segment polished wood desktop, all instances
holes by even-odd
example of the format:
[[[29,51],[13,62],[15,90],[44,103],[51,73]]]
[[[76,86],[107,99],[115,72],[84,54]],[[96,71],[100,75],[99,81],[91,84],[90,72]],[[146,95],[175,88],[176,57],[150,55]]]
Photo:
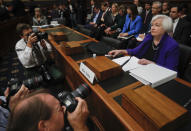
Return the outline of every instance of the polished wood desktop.
[[[131,76],[126,73],[120,76],[116,76],[116,78],[111,78],[111,80],[106,81],[92,85],[81,73],[79,70],[79,66],[80,62],[82,62],[86,59],[79,59],[75,60],[74,57],[66,55],[63,50],[62,44],[76,42],[81,44],[89,42],[98,42],[98,41],[90,37],[64,26],[60,26],[53,28],[41,29],[41,30],[49,33],[53,31],[53,32],[58,31],[67,31],[63,33],[66,35],[73,33],[77,36],[80,35],[84,39],[80,40],[74,40],[73,42],[72,36],[65,38],[61,41],[59,40],[55,40],[50,34],[48,39],[51,44],[55,50],[54,54],[56,63],[60,68],[63,72],[68,83],[73,90],[81,84],[85,82],[89,85],[91,89],[91,93],[86,100],[90,111],[90,115],[92,119],[96,125],[99,130],[114,131],[118,130],[119,131],[125,130],[138,131],[143,131],[144,129],[138,123],[127,111],[123,109],[120,103],[122,94],[131,89],[142,86],[144,85],[141,82],[137,81],[132,78],[129,78],[128,82],[125,83],[122,81]],[[191,84],[180,79],[176,77],[175,81],[179,83],[183,84],[191,88]],[[116,86],[116,85],[120,84],[120,87]],[[67,86],[62,88],[68,88]]]

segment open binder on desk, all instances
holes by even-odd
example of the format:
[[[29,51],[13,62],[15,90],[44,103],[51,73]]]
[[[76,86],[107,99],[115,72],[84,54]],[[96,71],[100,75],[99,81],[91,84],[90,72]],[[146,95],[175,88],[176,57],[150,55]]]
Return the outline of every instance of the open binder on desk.
[[[143,84],[152,86],[153,88],[158,86],[171,80],[177,77],[177,72],[173,71],[168,69],[155,64],[149,64],[132,70],[130,70],[130,75],[134,77],[138,80],[142,82]]]

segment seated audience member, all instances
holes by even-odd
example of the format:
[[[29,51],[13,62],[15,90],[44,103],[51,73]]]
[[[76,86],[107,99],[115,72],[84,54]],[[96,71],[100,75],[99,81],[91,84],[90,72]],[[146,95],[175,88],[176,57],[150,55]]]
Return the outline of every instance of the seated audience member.
[[[26,15],[26,13],[24,9],[25,9],[25,5],[24,2],[23,2],[20,0],[12,0],[11,4],[13,5],[13,12],[14,16],[18,17]]]
[[[152,11],[151,9],[152,13],[152,17],[156,15],[161,14],[162,8],[162,3],[159,1],[154,1],[152,4]],[[151,23],[149,22],[150,25],[148,30],[146,31],[149,31],[151,27]]]
[[[134,0],[133,3],[134,4],[137,6],[138,14],[140,15],[142,13],[143,9],[140,5],[140,1],[138,0]]]
[[[75,4],[78,6],[77,11],[77,15],[76,13],[77,17],[77,24],[80,24],[85,25],[86,24],[87,12],[88,12],[87,9],[87,4],[88,0],[77,0],[77,2]]]
[[[70,27],[75,27],[77,23],[76,17],[77,9],[76,5],[75,4],[72,0],[67,0],[66,6],[69,11],[71,23],[70,22]]]
[[[185,19],[179,17],[179,6],[177,5],[173,5],[171,8],[170,12],[170,16],[173,20],[173,33],[172,37],[179,43],[184,44],[191,46],[190,43],[191,45],[190,41],[191,43],[191,26],[190,22],[189,22]]]
[[[58,100],[46,90],[40,90],[32,93],[18,103],[14,108],[10,115],[9,121],[8,124],[7,131],[58,131],[62,131],[64,128],[66,119],[65,114],[67,113],[67,119],[74,131],[88,131],[88,127],[86,125],[86,121],[89,113],[87,105],[85,101],[80,98],[75,98],[78,102],[78,104],[75,110],[71,113],[67,112],[65,107],[66,106],[62,106]]]
[[[180,18],[185,19],[191,23],[191,13],[189,13],[188,8],[188,4],[184,3],[181,3],[179,6],[179,14]]]
[[[139,34],[141,30],[142,26],[142,19],[138,14],[137,8],[135,4],[132,4],[128,6],[127,9],[127,14],[125,24],[124,24],[122,32],[118,35],[121,37],[125,37],[129,36],[134,35],[134,37],[137,37]],[[135,42],[130,43],[132,42],[130,40],[132,39],[128,39],[128,41],[123,41],[121,49],[122,48],[132,48],[136,46],[133,43]]]
[[[172,19],[169,17],[165,15],[157,15],[153,17],[151,23],[151,34],[146,35],[146,36],[142,42],[139,46],[133,49],[121,50],[114,50],[109,52],[109,55],[113,55],[114,57],[119,54],[127,54],[129,55],[138,57],[140,60],[137,62],[140,64],[147,65],[145,64],[155,63],[159,65],[167,68],[173,70],[177,71],[178,62],[179,58],[179,47],[177,42],[168,35],[168,32],[172,31]]]
[[[169,12],[169,7],[168,3],[169,5],[168,1],[164,1],[162,5],[162,14],[169,16],[170,10]]]
[[[147,22],[146,20],[146,23],[143,24],[147,25],[147,29],[145,29],[145,32],[141,32],[141,35],[140,33],[139,38],[143,39],[138,41],[142,41],[144,38],[146,33],[147,34],[149,31],[150,33],[151,25],[151,21],[152,17],[154,17],[156,15],[161,14],[162,8],[162,3],[159,1],[154,1],[152,4],[152,8],[151,12],[152,10],[152,15],[151,20],[150,18]]]
[[[49,13],[48,17],[52,20],[55,20],[60,17],[59,16],[58,10],[59,10],[57,5],[55,4],[53,4],[52,8]]]
[[[162,3],[159,1],[154,1],[152,4],[152,12],[153,16],[158,15],[156,14],[161,14],[162,10]]]
[[[118,14],[118,4],[117,3],[113,3],[111,7],[111,11],[109,11],[104,15],[103,19],[102,23],[103,22],[101,26],[109,27],[113,25],[115,21],[116,17]]]
[[[88,25],[87,23],[84,27],[92,30],[93,31],[99,24],[100,26],[101,21],[102,11],[101,11],[99,6],[97,5],[95,5],[93,10],[94,10],[93,16],[92,17]]]
[[[58,20],[59,23],[62,24],[69,26],[71,21],[70,18],[70,12],[68,8],[67,9],[66,5],[62,4],[60,5],[59,6],[58,13],[59,17],[55,20]]]
[[[142,12],[141,16],[143,21],[143,26],[141,30],[141,32],[144,32],[142,33],[147,32],[148,32],[148,30],[150,27],[150,22],[152,18],[151,3],[150,1],[146,1],[145,4],[145,8]]]
[[[107,25],[110,24],[110,21],[105,18],[106,17],[108,17],[106,16],[111,14],[111,8],[110,10],[108,2],[102,2],[101,5],[101,9],[103,13],[101,19],[101,24],[104,23]],[[112,25],[108,25],[110,26]]]
[[[90,7],[88,7],[87,12],[87,19],[86,17],[87,21],[88,22],[89,22],[93,16],[94,14],[95,1],[93,0],[91,0],[90,3]]]
[[[11,19],[12,18],[14,17],[13,11],[12,13],[13,9],[13,5],[10,3],[8,4],[7,4],[6,8]]]
[[[10,18],[9,13],[9,12],[4,4],[3,0],[0,0],[0,22],[3,21],[4,21]]]
[[[33,0],[29,0],[28,3],[28,7],[30,16],[34,16],[34,10],[37,6],[36,2]]]
[[[126,17],[126,9],[124,5],[121,5],[119,8],[119,14],[116,16],[115,23],[113,26],[109,27],[106,29],[105,28],[105,32],[108,36],[112,37],[117,38],[117,37],[122,30],[125,23]]]
[[[23,85],[22,85],[18,92],[13,96],[12,95],[9,99],[9,103],[8,103],[7,102],[7,98],[8,98],[10,92],[10,88],[7,88],[4,93],[4,96],[0,96],[0,131],[6,131],[7,126],[8,122],[8,118],[10,113],[11,110],[12,112],[14,105],[15,107],[15,104],[26,96],[27,96],[29,92],[28,88],[27,88]],[[5,105],[6,102],[7,104],[9,105]]]
[[[116,17],[118,14],[118,5],[117,3],[113,3],[112,6],[111,11],[107,11],[108,9],[107,7],[106,11],[102,14],[101,23],[101,24],[98,28],[95,34],[95,38],[98,40],[102,39],[101,38],[104,34],[104,30],[108,27],[110,27],[114,25],[116,18]],[[105,8],[104,5],[103,6],[102,4],[102,8]]]
[[[132,4],[128,6],[127,9],[127,14],[125,23],[122,31],[119,35],[123,37],[133,35],[136,37],[138,36],[142,26],[142,18],[138,15],[138,11],[137,10],[136,5]]]
[[[40,8],[35,8],[34,11],[35,9],[35,14],[33,18],[33,26],[36,26],[47,25],[47,21],[46,17],[41,14],[41,12]]]

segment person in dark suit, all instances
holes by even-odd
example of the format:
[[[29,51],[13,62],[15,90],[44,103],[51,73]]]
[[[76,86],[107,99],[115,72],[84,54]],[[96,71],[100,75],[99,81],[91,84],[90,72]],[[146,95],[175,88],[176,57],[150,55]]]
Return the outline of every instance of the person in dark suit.
[[[102,14],[104,12],[101,11],[99,6],[97,5],[95,5],[94,8],[94,12],[92,17],[91,18],[90,22],[83,27],[93,30],[95,29],[93,28],[96,28],[99,24],[100,26]]]
[[[87,9],[87,18],[86,18],[88,22],[90,20],[94,13],[94,10],[95,4],[94,0],[91,0],[90,3],[90,5]]]
[[[191,24],[185,19],[180,18],[179,15],[179,9],[178,5],[173,5],[171,8],[170,12],[170,16],[173,20],[173,33],[172,37],[179,43],[183,44],[188,45],[190,46],[191,42],[190,44],[191,40]]]
[[[118,14],[118,4],[117,3],[113,3],[111,9],[109,9],[109,6],[103,14],[101,21],[102,21],[102,25],[101,26],[109,27],[113,25],[116,17]]]
[[[83,26],[86,22],[87,10],[87,0],[77,0],[76,4],[77,2],[77,5],[78,9],[77,7],[76,18],[77,16],[76,20],[77,18],[77,23],[79,24],[83,24]]]
[[[6,7],[3,2],[3,0],[0,0],[0,22],[3,21],[4,21],[10,18],[8,11],[6,8]]]
[[[24,11],[25,7],[24,3],[20,0],[14,0],[12,1],[13,9],[13,14],[18,17],[21,16],[22,16],[26,15],[25,10]]]
[[[148,31],[150,27],[150,22],[152,18],[153,14],[152,16],[151,6],[151,2],[150,1],[146,1],[145,4],[145,8],[142,13],[141,15],[143,22],[143,26],[141,32],[144,32],[142,33],[147,32],[148,32]]]
[[[191,13],[189,13],[188,8],[188,4],[184,3],[181,3],[179,6],[179,14],[180,18],[185,19],[191,23]]]
[[[156,15],[161,14],[162,8],[162,3],[159,1],[154,1],[152,4],[151,13],[152,11],[152,17],[154,17]],[[138,42],[142,41],[143,40],[145,36],[145,34],[149,33],[151,28],[151,23],[150,23],[152,18],[146,21],[148,22],[146,23],[148,26],[145,32],[142,32],[141,30],[141,35],[140,33],[138,37],[142,39],[142,40],[138,40]]]
[[[105,35],[104,32],[105,34],[104,30],[108,27],[110,27],[114,25],[115,23],[116,17],[118,14],[118,5],[117,3],[113,3],[112,6],[111,10],[110,11],[109,7],[104,11],[106,12],[103,12],[101,20],[101,25],[99,26],[98,27],[95,34],[95,38],[98,40],[100,40],[103,35]]]
[[[109,27],[106,29],[105,28],[105,33],[109,36],[114,38],[118,38],[117,37],[122,30],[125,23],[126,17],[126,9],[124,5],[121,5],[119,8],[119,14],[116,16],[115,23],[113,26]]]
[[[76,18],[77,11],[77,7],[76,7],[75,3],[72,2],[72,0],[67,0],[67,1],[66,5],[70,12],[70,15],[71,25],[69,26],[74,27],[75,27],[77,23]]]
[[[170,11],[169,10],[169,2],[168,1],[164,1],[162,5],[162,14],[169,16]]]

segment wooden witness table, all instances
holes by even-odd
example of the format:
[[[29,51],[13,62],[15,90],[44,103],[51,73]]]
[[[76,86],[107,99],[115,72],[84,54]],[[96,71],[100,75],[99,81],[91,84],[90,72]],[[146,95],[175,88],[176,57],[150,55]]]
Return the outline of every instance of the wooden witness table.
[[[143,86],[143,84],[137,81],[133,78],[128,75],[128,73],[124,73],[121,75],[98,83],[93,85],[80,73],[79,68],[79,63],[83,61],[84,59],[92,56],[86,54],[86,58],[82,55],[84,54],[67,56],[62,49],[62,45],[63,41],[71,43],[75,41],[75,42],[82,44],[90,42],[97,42],[96,40],[90,37],[80,33],[74,30],[64,26],[61,26],[53,28],[41,29],[41,31],[44,31],[50,34],[52,32],[63,32],[66,36],[62,39],[56,40],[49,34],[49,41],[55,49],[55,59],[57,64],[64,73],[67,81],[70,86],[73,90],[81,84],[85,82],[89,85],[91,89],[91,93],[86,100],[88,104],[88,107],[90,111],[90,115],[92,119],[96,125],[99,130],[114,131],[121,131],[125,130],[138,131],[143,131],[144,129],[123,109],[121,105],[121,95],[129,89],[135,88],[139,86]],[[191,84],[184,81],[178,78],[173,81],[175,81],[191,88]]]

